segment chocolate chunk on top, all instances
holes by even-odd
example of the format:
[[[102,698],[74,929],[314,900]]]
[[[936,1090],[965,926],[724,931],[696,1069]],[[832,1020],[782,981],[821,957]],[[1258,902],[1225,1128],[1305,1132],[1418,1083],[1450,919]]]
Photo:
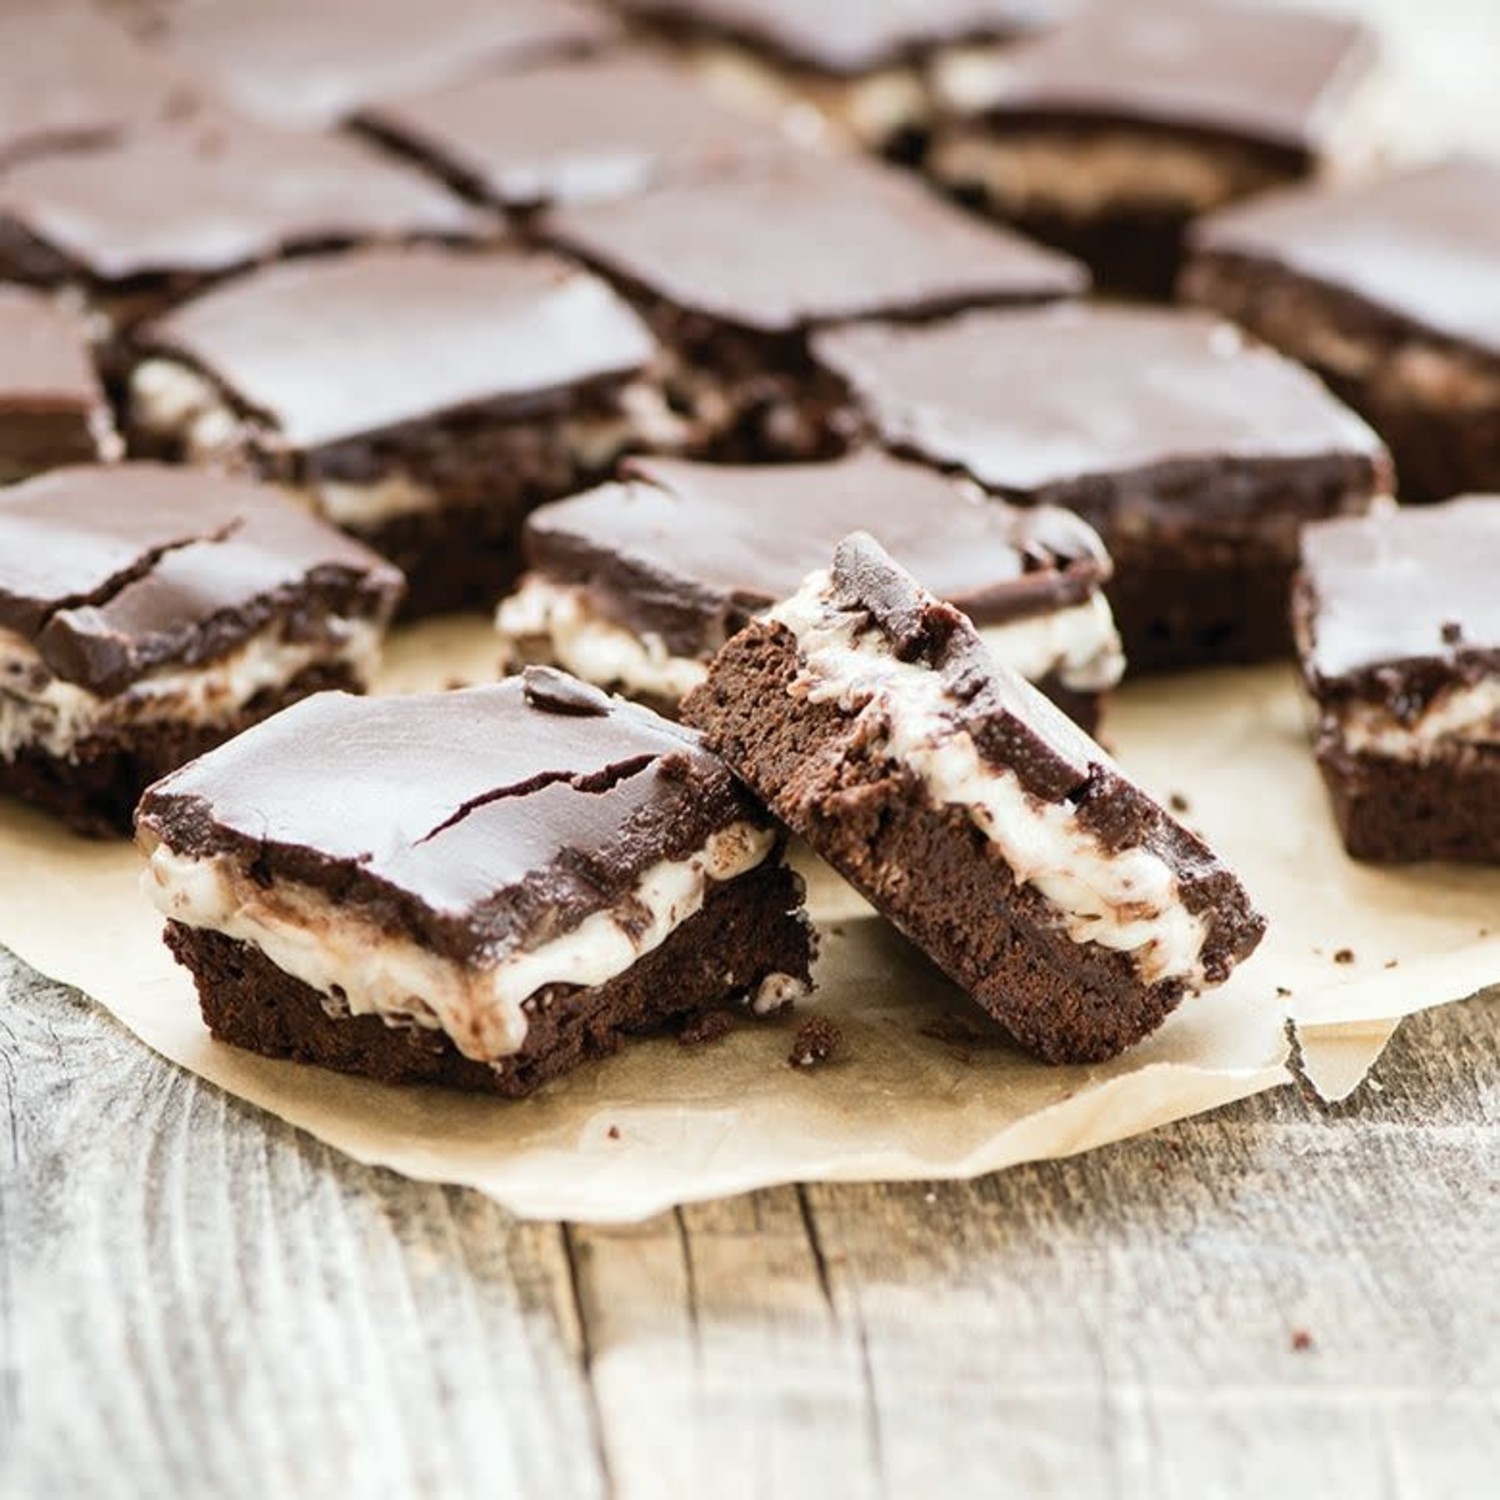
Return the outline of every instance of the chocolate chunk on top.
[[[833,463],[744,468],[666,460],[632,460],[619,483],[543,508],[527,524],[529,562],[551,580],[584,581],[608,598],[611,615],[660,634],[683,651],[694,651],[795,590],[852,529],[870,529],[938,595],[953,602],[981,624],[997,624],[1081,602],[1108,576],[1109,562],[1095,533],[1074,515],[1049,508],[1021,511],[987,500],[936,474],[871,452]]]
[[[1355,455],[1384,470],[1384,451],[1374,434],[1306,372],[1217,319],[1196,314],[1099,305],[983,312],[923,328],[855,327],[824,332],[815,338],[815,354],[859,391],[887,443],[938,463],[962,468],[986,486],[1004,492],[1031,494],[1076,481],[1188,463],[1249,462]]]
[[[105,149],[38,158],[11,171],[0,189],[0,215],[60,258],[71,272],[105,283],[154,274],[219,272],[291,249],[335,242],[425,237],[476,238],[495,232],[498,223],[416,171],[349,137],[325,133],[279,131],[218,113],[140,131]]]
[[[155,787],[142,804],[142,826],[179,854],[254,857],[265,878],[294,880],[329,892],[384,927],[412,932],[433,949],[459,959],[481,959],[503,947],[544,942],[619,901],[651,866],[697,853],[715,832],[737,822],[765,820],[695,734],[632,705],[607,701],[604,713],[581,715],[513,679],[501,684],[446,694],[368,700],[327,693],[296,706]]]
[[[1044,301],[1085,291],[1088,276],[1077,264],[1004,231],[978,223],[898,172],[848,157],[809,155],[792,166],[748,180],[725,180],[665,188],[620,202],[558,208],[544,218],[544,233],[625,283],[678,308],[763,334],[793,334],[815,326],[874,316],[920,317],[977,304]]]
[[[1142,125],[1252,143],[1304,158],[1318,154],[1346,102],[1375,60],[1373,34],[1356,22],[1289,7],[1173,0],[1132,0],[1087,8],[1081,16],[1015,48],[966,104],[1000,120]]]
[[[1351,187],[1301,189],[1271,196],[1224,212],[1198,226],[1193,243],[1199,254],[1268,267],[1307,280],[1327,293],[1353,296],[1375,314],[1398,318],[1492,358],[1500,358],[1500,163],[1473,156],[1461,156]]]
[[[145,463],[60,470],[0,491],[0,627],[29,641],[53,675],[103,696],[113,694],[165,664],[191,666],[220,656],[253,634],[275,612],[290,612],[294,624],[298,599],[334,604],[334,612],[388,618],[402,587],[400,574],[358,544],[314,519],[280,492],[245,480]]]
[[[1303,571],[1315,612],[1306,664],[1312,677],[1327,682],[1360,678],[1384,668],[1431,662],[1456,669],[1464,660],[1500,673],[1500,593],[1494,585],[1500,563],[1500,497],[1470,497],[1443,505],[1387,511],[1364,517],[1325,522],[1309,527],[1303,535]]]
[[[363,113],[361,123],[377,135],[416,153],[468,190],[510,208],[619,198],[659,184],[745,172],[795,149],[787,135],[773,125],[727,105],[685,71],[648,54],[631,52],[575,59],[467,81],[424,94],[388,101]]]
[[[169,46],[243,113],[273,123],[304,126],[334,123],[367,103],[487,69],[511,67],[542,57],[604,45],[618,30],[605,12],[581,0],[356,0],[255,0],[254,4],[183,5],[172,18],[167,32]]]
[[[719,36],[778,54],[792,63],[835,76],[855,76],[916,57],[943,45],[1004,39],[1054,19],[1068,7],[1062,0],[889,0],[624,0],[626,10],[701,34]]]
[[[274,427],[271,442],[301,451],[477,405],[513,403],[519,416],[593,384],[627,377],[645,365],[655,351],[650,335],[632,311],[600,280],[549,255],[507,249],[480,253],[416,246],[378,247],[274,266],[209,292],[144,328],[138,338],[144,348],[181,357],[219,381],[241,404]]]
[[[0,13],[0,162],[33,151],[99,142],[148,121],[162,118],[187,103],[186,76],[134,40],[127,30],[86,5],[59,2],[5,7]]]

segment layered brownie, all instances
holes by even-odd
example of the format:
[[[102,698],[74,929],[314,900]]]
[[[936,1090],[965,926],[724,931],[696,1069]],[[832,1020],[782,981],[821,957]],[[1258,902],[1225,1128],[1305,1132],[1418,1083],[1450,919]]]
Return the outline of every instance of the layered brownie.
[[[1500,497],[1470,497],[1435,506],[1382,512],[1365,518],[1325,523],[1308,529],[1294,607],[1305,684],[1316,708],[1316,754],[1347,849],[1358,860],[1401,862],[1435,859],[1500,863],[1500,593],[1494,585],[1500,565]]]
[[[1423,501],[1500,487],[1500,163],[1469,156],[1417,168],[1355,188],[1293,191],[1227,212],[1199,227],[1183,282],[1184,298],[1223,311],[1322,375],[1340,395],[1368,418],[1393,450],[1405,500]]]
[[[518,538],[525,515],[536,506],[598,482],[650,419],[652,394],[640,374],[655,352],[649,333],[631,309],[603,282],[550,256],[506,248],[483,253],[419,246],[373,248],[270,266],[211,291],[136,331],[144,358],[129,381],[132,440],[143,451],[194,461],[229,459],[303,493],[318,512],[395,561],[408,576],[413,613],[494,605],[520,567]]]
[[[1388,459],[1376,436],[1305,371],[1214,318],[1202,314],[1102,305],[976,314],[921,330],[872,325],[820,335],[815,352],[862,396],[882,437],[893,450],[966,473],[993,493],[1023,504],[1055,504],[1075,511],[1099,531],[1116,565],[1108,590],[1133,672],[1264,660],[1290,655],[1287,603],[1302,525],[1311,520],[1363,511],[1391,485]]]
[[[1236,878],[1207,848],[1125,777],[1102,750],[1021,677],[993,659],[968,619],[924,590],[866,535],[841,543],[830,570],[813,575],[798,593],[729,642],[683,711],[770,807],[1028,1049],[1050,1062],[1089,1063],[1111,1057],[1153,1032],[1182,999],[1222,982],[1259,942],[1265,927]]]
[[[904,154],[918,148],[931,119],[930,70],[957,57],[982,57],[1069,9],[1067,0],[880,0],[622,0],[625,9],[681,48],[695,66],[716,84],[764,108],[778,112],[812,108],[820,120],[861,144]]]
[[[521,65],[547,57],[592,50],[615,39],[618,25],[588,0],[322,0],[257,0],[252,4],[191,4],[174,8],[165,24],[169,51],[242,114],[274,124],[303,128],[332,125],[375,100],[437,86],[448,80]]]
[[[273,489],[247,481],[143,463],[62,469],[0,491],[0,789],[60,814],[82,833],[128,832],[137,799],[149,783],[285,705],[323,687],[363,688],[402,587],[398,572]]]
[[[941,89],[951,116],[938,130],[927,165],[939,180],[1037,237],[1084,259],[1105,287],[1155,296],[1169,295],[1181,257],[1183,232],[1194,218],[1260,191],[1304,179],[1354,147],[1340,140],[1340,127],[1353,120],[1352,99],[1374,60],[1373,38],[1353,21],[1283,7],[1195,0],[1133,0],[1087,8],[1078,18],[1014,49],[998,60],[964,61],[948,70]]]
[[[188,104],[184,76],[135,39],[125,27],[86,5],[71,2],[0,7],[0,167],[34,153],[95,145],[148,122],[161,119]]]
[[[520,212],[551,204],[620,198],[659,185],[750,171],[797,148],[783,130],[726,104],[682,69],[646,53],[627,52],[570,60],[472,80],[384,103],[362,113],[358,124],[381,141],[412,156],[469,195]]]
[[[851,531],[867,528],[938,595],[966,613],[997,657],[1035,682],[1078,720],[1096,727],[1102,698],[1123,676],[1124,659],[1103,590],[1110,562],[1095,533],[1076,516],[1047,507],[1021,511],[919,467],[865,453],[828,464],[745,468],[674,461],[633,460],[621,481],[539,510],[526,525],[525,548],[530,571],[499,612],[498,623],[514,659],[552,661],[589,680],[674,713],[682,696],[706,680],[713,655],[754,616],[791,595]]]
[[[543,217],[544,232],[615,280],[640,309],[667,353],[669,394],[686,424],[684,440],[693,456],[728,462],[797,461],[833,456],[847,448],[859,425],[842,382],[815,368],[807,341],[815,329],[867,317],[930,318],[968,306],[1043,301],[1080,293],[1088,284],[1080,266],[945,206],[904,173],[850,158],[811,155],[771,173],[664,188],[616,202],[561,207]]]
[[[0,484],[8,484],[53,467],[119,458],[121,449],[112,414],[91,359],[89,333],[85,320],[50,299],[20,287],[0,286]]]
[[[782,863],[780,838],[767,816],[691,732],[545,668],[500,685],[439,695],[370,700],[326,693],[286,712],[152,788],[142,803],[137,836],[149,859],[145,886],[168,919],[167,943],[194,975],[207,1025],[219,1039],[250,1050],[398,1083],[433,1083],[518,1096],[630,1036],[736,999],[760,1011],[779,1009],[807,991],[813,943],[799,878]]]
[[[464,203],[425,175],[354,139],[333,134],[281,132],[220,115],[139,131],[109,148],[37,158],[8,173],[0,187],[0,278],[77,290],[103,318],[100,338],[122,333],[234,270],[298,250],[327,249],[356,242],[419,239],[476,239],[498,233],[498,220]]]

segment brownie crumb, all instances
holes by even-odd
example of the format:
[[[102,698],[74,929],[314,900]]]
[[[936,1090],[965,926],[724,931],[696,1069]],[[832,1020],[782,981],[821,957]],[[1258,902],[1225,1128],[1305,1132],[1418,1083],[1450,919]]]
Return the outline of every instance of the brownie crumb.
[[[1276,986],[1276,993],[1279,998],[1287,999],[1292,997],[1293,991],[1289,988],[1282,986]]]
[[[814,1017],[803,1024],[797,1033],[787,1060],[789,1065],[795,1068],[813,1068],[829,1062],[842,1044],[842,1033],[836,1025],[822,1017]]]
[[[1169,806],[1172,812],[1179,815],[1188,814],[1191,810],[1190,800],[1184,795],[1178,792],[1173,792],[1169,798]]]
[[[612,1140],[619,1140],[621,1137],[620,1129],[616,1126],[612,1125],[607,1129],[607,1137]]]
[[[1333,956],[1333,960],[1336,964],[1345,965],[1353,964],[1356,960],[1356,956],[1353,950],[1347,947],[1337,950]]]
[[[1399,967],[1399,960],[1395,959],[1387,960],[1384,966],[1385,970],[1393,970]]]
[[[730,1012],[721,1009],[706,1011],[692,1018],[678,1035],[679,1046],[695,1047],[713,1044],[727,1036],[735,1027],[735,1018]]]
[[[1293,1332],[1291,1342],[1292,1349],[1296,1352],[1306,1352],[1312,1349],[1314,1344],[1313,1336],[1306,1329],[1298,1329]]]
[[[1442,627],[1442,639],[1444,644],[1452,646],[1462,644],[1464,637],[1463,624],[1456,622],[1447,622]]]

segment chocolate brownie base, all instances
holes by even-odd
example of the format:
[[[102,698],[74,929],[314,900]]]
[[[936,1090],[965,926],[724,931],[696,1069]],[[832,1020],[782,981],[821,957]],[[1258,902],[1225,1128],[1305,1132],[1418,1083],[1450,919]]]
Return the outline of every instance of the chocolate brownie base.
[[[1010,870],[965,810],[934,806],[914,776],[894,770],[884,751],[861,741],[859,727],[837,705],[794,698],[788,690],[800,671],[795,643],[784,627],[759,624],[732,640],[718,658],[712,681],[688,700],[687,715],[758,793],[1011,1033],[1022,1046],[1052,1063],[1090,1063],[1111,1058],[1153,1032],[1182,1000],[1186,987],[1178,980],[1144,987],[1128,956],[1094,946],[1084,952],[1054,925],[1046,902],[1029,887],[1017,886]]]
[[[13,796],[60,817],[75,833],[92,838],[130,837],[136,807],[144,791],[157,780],[297,701],[324,690],[360,691],[362,686],[348,667],[315,667],[300,674],[283,688],[260,694],[229,722],[205,726],[177,722],[139,726],[128,734],[99,735],[80,744],[71,760],[23,748],[12,761],[0,757],[0,794]]]
[[[90,423],[88,411],[68,410],[0,413],[0,484],[10,484],[54,468],[96,462],[100,456],[100,443]]]
[[[1223,313],[1268,343],[1317,372],[1340,398],[1368,421],[1392,451],[1404,503],[1431,503],[1462,493],[1500,490],[1500,360],[1431,332],[1350,292],[1232,254],[1201,252],[1190,261],[1181,278],[1181,299]]]
[[[1347,851],[1356,860],[1386,863],[1408,863],[1437,860],[1471,863],[1500,863],[1500,748],[1465,746],[1428,761],[1409,761],[1351,753],[1331,741],[1318,747],[1317,759]]]
[[[1261,546],[1256,538],[1230,535],[1134,541],[1113,536],[1109,543],[1118,571],[1105,588],[1123,643],[1131,677],[1206,667],[1250,665],[1290,658],[1294,649],[1287,607],[1296,562],[1277,549]]]
[[[498,1069],[463,1056],[442,1032],[411,1027],[397,1030],[375,1016],[336,1017],[324,1009],[323,996],[276,967],[256,948],[215,933],[168,922],[166,940],[173,953],[194,975],[205,1021],[217,1039],[261,1055],[307,1063],[392,1084],[433,1084],[518,1098],[585,1061],[613,1053],[627,1037],[662,1029],[670,1022],[752,992],[763,979],[780,972],[807,979],[813,952],[812,931],[796,912],[801,900],[800,879],[787,868],[771,864],[711,890],[702,910],[615,980],[586,990],[552,987],[529,1001],[525,1047]]]

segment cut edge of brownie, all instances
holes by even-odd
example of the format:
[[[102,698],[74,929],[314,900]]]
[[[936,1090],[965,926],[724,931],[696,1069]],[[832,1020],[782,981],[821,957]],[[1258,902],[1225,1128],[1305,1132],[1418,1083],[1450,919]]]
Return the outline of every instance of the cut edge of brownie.
[[[785,974],[800,984],[808,982],[816,941],[802,906],[801,877],[774,859],[710,890],[700,910],[617,977],[591,988],[551,985],[527,1000],[528,1031],[522,1049],[496,1066],[469,1058],[441,1031],[390,1025],[380,1017],[331,1013],[324,996],[282,970],[256,948],[218,933],[168,922],[165,941],[193,976],[205,1020],[215,1038],[245,1050],[395,1084],[433,1084],[518,1098],[583,1062],[615,1052],[627,1037],[665,1029],[671,1022],[755,993],[759,985]]]

